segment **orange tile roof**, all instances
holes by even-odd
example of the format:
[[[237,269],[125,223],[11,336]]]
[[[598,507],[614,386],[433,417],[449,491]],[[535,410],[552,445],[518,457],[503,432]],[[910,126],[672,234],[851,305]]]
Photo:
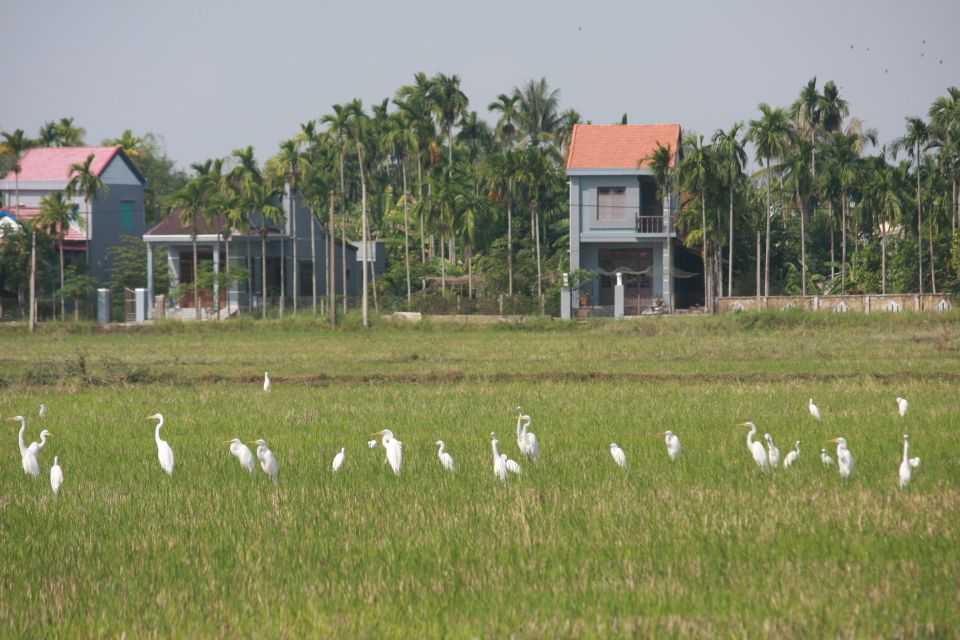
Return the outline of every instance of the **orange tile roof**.
[[[579,124],[574,126],[568,156],[567,169],[636,169],[642,159],[652,154],[658,142],[674,151],[671,166],[675,163],[676,151],[680,141],[681,129],[680,124],[634,125],[595,125]]]

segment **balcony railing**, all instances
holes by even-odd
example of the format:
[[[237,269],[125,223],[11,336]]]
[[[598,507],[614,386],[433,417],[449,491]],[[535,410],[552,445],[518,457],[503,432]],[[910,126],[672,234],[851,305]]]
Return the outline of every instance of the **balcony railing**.
[[[635,218],[635,231],[639,234],[660,234],[664,233],[664,215],[643,215],[639,212]]]

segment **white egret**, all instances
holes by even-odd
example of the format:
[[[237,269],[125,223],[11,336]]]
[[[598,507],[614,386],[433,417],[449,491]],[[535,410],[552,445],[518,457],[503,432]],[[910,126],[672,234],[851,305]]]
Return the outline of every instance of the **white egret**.
[[[249,448],[238,438],[234,438],[223,443],[229,445],[230,453],[237,458],[241,466],[251,474],[255,472],[255,466],[254,457]]]
[[[900,488],[905,488],[911,483],[913,466],[909,457],[909,438],[908,434],[903,434],[903,450],[902,461],[899,468],[899,484]]]
[[[41,419],[45,419],[47,417],[48,413],[48,408],[46,404],[41,404],[39,410],[39,416]]]
[[[372,449],[376,448],[378,443],[374,438],[373,440],[369,440],[367,443],[368,449]]]
[[[439,446],[438,455],[440,461],[443,468],[451,472],[455,471],[455,463],[451,455],[445,451],[445,444],[443,440],[439,440],[434,443]]]
[[[808,408],[810,413],[814,419],[818,421],[821,420],[821,414],[819,409],[814,403],[812,398],[809,399]]]
[[[158,413],[146,418],[148,420],[154,419],[159,421],[155,429],[155,439],[157,447],[159,461],[162,468],[168,475],[172,476],[175,463],[173,450],[168,443],[160,438],[160,431],[164,423],[164,418],[162,414]]]
[[[775,468],[779,467],[781,458],[780,451],[778,447],[775,444],[772,437],[768,432],[764,436],[767,443],[768,455],[769,463],[771,467]]]
[[[50,475],[50,481],[52,489],[55,494],[58,494],[61,485],[63,481],[63,472],[58,462],[58,456],[55,456],[54,464],[51,468]]]
[[[825,448],[821,448],[821,458],[822,464],[826,467],[832,467],[834,464],[834,460],[830,457]]]
[[[521,415],[518,408],[517,441],[521,454],[529,459],[538,460],[541,454],[540,445],[537,436],[533,433],[528,431],[532,421],[529,415]],[[521,428],[521,422],[523,423]]]
[[[661,435],[665,436],[665,441],[669,457],[671,461],[675,461],[680,457],[682,450],[680,440],[672,431],[669,430],[662,433]]]
[[[38,458],[39,454],[47,444],[47,438],[53,435],[45,429],[40,432],[40,442],[32,442],[27,448],[22,460],[23,467],[26,472],[33,477],[39,477],[40,471]]]
[[[520,465],[515,460],[509,459],[505,453],[501,453],[501,457],[508,472],[512,473],[516,475],[521,475],[521,469]]]
[[[794,449],[789,452],[784,459],[783,463],[783,467],[786,468],[790,467],[798,458],[800,454],[800,441],[795,441]]]
[[[918,457],[913,457],[915,458],[910,458],[909,463],[912,468],[916,468],[920,466],[920,458]]]
[[[901,417],[904,417],[907,413],[909,409],[909,404],[906,398],[898,397],[897,396],[896,401],[898,405],[898,410]]]
[[[339,471],[342,467],[345,459],[345,447],[341,447],[340,452],[336,454],[332,464],[332,472],[335,473]]]
[[[757,433],[757,428],[755,424],[750,421],[736,425],[737,427],[750,429],[746,437],[747,446],[755,462],[762,472],[766,472],[769,467],[769,462],[766,450],[760,442],[752,439]]]
[[[269,392],[271,388],[271,381],[269,377],[268,372],[265,372],[264,377],[263,388],[264,392]]]
[[[498,449],[499,441],[497,440],[495,432],[491,432],[494,470],[495,476],[502,482],[506,481],[507,477],[507,472],[506,463],[499,453]]]
[[[268,446],[266,440],[259,439],[248,443],[257,445],[256,454],[263,472],[268,475],[274,483],[278,482],[279,468],[275,455]]]
[[[402,463],[402,447],[403,443],[396,439],[392,431],[388,429],[375,433],[371,436],[381,436],[381,444],[386,452],[386,459],[395,475],[399,476],[401,471]]]
[[[836,452],[839,471],[841,478],[845,481],[849,481],[852,476],[854,469],[854,459],[847,445],[847,441],[841,436],[830,441],[837,444],[837,448]]]
[[[35,453],[31,453],[28,448],[24,443],[24,436],[26,428],[26,419],[22,416],[8,418],[8,421],[20,421],[21,425],[18,435],[18,443],[23,469],[26,474],[35,478],[40,476],[40,467]]]
[[[608,447],[611,455],[616,464],[623,469],[626,469],[626,458],[625,453],[619,445],[615,443],[611,443]]]

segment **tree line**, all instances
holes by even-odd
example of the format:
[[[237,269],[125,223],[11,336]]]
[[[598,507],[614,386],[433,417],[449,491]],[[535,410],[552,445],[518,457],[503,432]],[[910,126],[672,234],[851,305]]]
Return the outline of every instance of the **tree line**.
[[[568,270],[568,197],[564,166],[573,126],[583,121],[575,110],[560,108],[560,93],[543,79],[527,81],[485,105],[496,121],[487,123],[472,106],[457,75],[419,73],[391,97],[367,107],[359,100],[333,105],[328,112],[301,124],[261,165],[250,146],[238,148],[228,157],[191,164],[189,175],[175,169],[152,134],[139,138],[129,131],[112,141],[152,172],[148,213],[154,220],[176,208],[185,227],[195,229],[200,219],[223,221],[221,232],[228,256],[233,235],[255,233],[266,243],[267,227],[285,223],[278,196],[287,189],[311,211],[311,235],[318,227],[344,245],[349,237],[386,245],[389,265],[383,277],[363,273],[364,297],[371,290],[378,307],[433,310],[554,310],[561,273]],[[953,291],[960,279],[960,200],[957,193],[960,158],[960,90],[952,87],[933,102],[926,117],[908,117],[904,133],[887,148],[876,148],[877,133],[854,116],[833,81],[818,87],[815,77],[783,108],[760,103],[756,116],[706,137],[689,132],[684,136],[676,165],[669,161],[676,150],[661,146],[647,159],[662,194],[682,193],[677,225],[684,243],[703,258],[706,307],[718,296],[864,292]],[[83,131],[68,118],[42,126],[37,143],[18,131],[3,134],[3,154],[10,169],[31,144],[75,144],[83,142]],[[345,289],[336,293],[332,279],[325,286],[332,321],[349,307]],[[297,313],[300,301],[280,291],[280,313],[288,297]],[[316,312],[318,283],[313,281],[310,305]],[[294,291],[300,292],[298,268],[290,273]],[[249,264],[236,277],[248,280],[254,272]],[[292,257],[297,265],[297,243],[291,243]]]

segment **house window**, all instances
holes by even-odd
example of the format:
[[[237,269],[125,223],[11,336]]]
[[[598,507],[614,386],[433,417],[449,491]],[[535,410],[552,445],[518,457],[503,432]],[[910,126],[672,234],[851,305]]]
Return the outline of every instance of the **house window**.
[[[125,231],[131,231],[133,228],[133,201],[129,200],[125,200],[121,202],[121,217],[122,229]]]
[[[313,264],[309,261],[300,261],[299,268],[299,293],[300,297],[304,297],[312,295],[313,289]]]
[[[618,188],[598,188],[597,193],[597,221],[619,221],[628,219],[627,218],[625,187]]]

